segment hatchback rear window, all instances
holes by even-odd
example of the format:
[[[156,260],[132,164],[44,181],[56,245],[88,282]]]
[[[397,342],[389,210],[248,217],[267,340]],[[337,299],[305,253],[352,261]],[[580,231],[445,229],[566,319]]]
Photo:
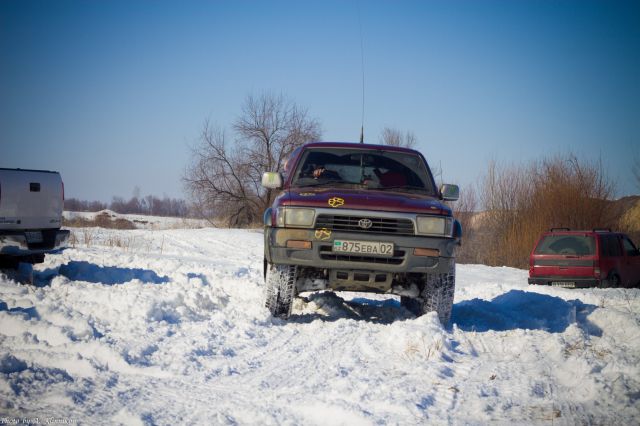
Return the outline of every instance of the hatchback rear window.
[[[564,255],[591,255],[595,254],[595,242],[593,236],[565,235],[549,235],[544,237],[535,250],[535,254]]]

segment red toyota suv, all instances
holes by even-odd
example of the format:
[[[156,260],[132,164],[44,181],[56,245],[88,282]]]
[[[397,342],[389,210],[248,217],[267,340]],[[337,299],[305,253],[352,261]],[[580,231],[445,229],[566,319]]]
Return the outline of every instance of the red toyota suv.
[[[266,289],[265,303],[274,316],[289,317],[294,296],[303,291],[328,290],[375,292],[401,295],[401,304],[418,316],[435,310],[444,325],[449,321],[454,296],[455,278],[455,248],[459,243],[462,231],[451,210],[443,201],[458,199],[459,188],[454,185],[436,186],[425,158],[417,151],[399,147],[350,143],[311,143],[296,149],[289,158],[283,174],[271,172],[263,174],[263,186],[279,191],[271,206],[265,213],[265,251],[264,258]]]
[[[587,231],[573,231],[566,228],[554,228],[542,235],[538,241],[530,256],[529,284],[538,284],[572,288],[597,286],[602,287],[631,287],[640,285],[640,252],[626,234],[614,232],[608,229]]]

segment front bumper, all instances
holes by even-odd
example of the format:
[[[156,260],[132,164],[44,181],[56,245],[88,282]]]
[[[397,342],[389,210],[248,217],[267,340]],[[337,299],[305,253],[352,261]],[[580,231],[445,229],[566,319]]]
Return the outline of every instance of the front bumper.
[[[40,242],[29,242],[27,236],[26,231],[0,231],[0,254],[11,256],[28,256],[36,254],[42,254],[62,248],[67,245],[70,234],[70,230],[50,229],[45,230],[38,230],[34,232],[41,232],[42,237]]]
[[[265,257],[268,262],[279,264],[289,264],[320,269],[335,270],[366,270],[393,273],[445,273],[449,271],[455,255],[456,239],[450,238],[419,236],[404,236],[342,232],[318,233],[312,229],[298,229],[265,227]],[[349,240],[390,242],[394,243],[394,255],[390,257],[371,255],[336,253],[332,252],[333,240]],[[311,249],[302,249],[288,248],[286,242],[290,240],[311,242]],[[416,248],[437,250],[438,255],[428,256],[418,256],[413,253]]]
[[[529,277],[527,282],[531,285],[545,285],[570,288],[583,288],[600,286],[601,280],[591,277],[568,277],[564,276],[560,277],[546,276],[540,277]]]

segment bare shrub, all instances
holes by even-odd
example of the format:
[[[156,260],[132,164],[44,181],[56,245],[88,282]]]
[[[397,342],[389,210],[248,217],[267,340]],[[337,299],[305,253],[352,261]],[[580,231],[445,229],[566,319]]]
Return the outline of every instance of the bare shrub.
[[[640,200],[634,197],[630,197],[629,205],[621,212],[618,224],[620,230],[628,234],[634,243],[640,244]]]
[[[72,231],[70,232],[69,243],[72,248],[76,248],[76,245],[79,244],[78,237],[75,231]]]
[[[478,202],[476,192],[474,186],[470,186],[461,189],[460,199],[453,203],[453,213],[455,218],[460,221],[463,230],[462,245],[458,250],[456,255],[459,262],[464,263],[469,263],[475,260],[474,254],[480,249],[477,236],[477,225],[474,223],[478,216],[477,210],[478,206]]]
[[[400,146],[410,148],[414,148],[417,142],[416,137],[414,133],[409,131],[403,134],[402,132],[398,130],[393,128],[385,127],[382,131],[379,139],[381,144],[393,146]]]
[[[94,230],[91,228],[83,228],[82,231],[83,240],[83,244],[87,247],[89,247],[93,244],[94,240]]]
[[[525,268],[528,264],[528,255],[540,234],[552,227],[566,227],[572,229],[585,229],[615,227],[615,220],[608,213],[609,202],[613,193],[613,185],[605,174],[600,163],[583,162],[571,154],[544,159],[525,166],[499,167],[495,162],[490,164],[482,186],[481,195],[482,205],[486,212],[484,249],[478,255],[478,261],[491,265],[504,265]]]
[[[207,121],[202,131],[199,144],[193,148],[191,162],[183,178],[185,184],[192,197],[197,212],[213,224],[216,218],[224,218],[229,226],[247,226],[260,222],[263,212],[271,203],[274,194],[272,190],[266,190],[260,186],[262,173],[266,171],[282,171],[286,159],[293,150],[299,146],[320,137],[320,127],[317,121],[309,118],[306,111],[284,97],[265,94],[257,97],[249,96],[246,100],[240,116],[233,125],[235,139],[230,144],[224,130],[211,127]]]
[[[108,237],[105,242],[107,246],[114,248],[121,248],[124,252],[128,251],[131,246],[133,241],[132,238],[126,238],[121,235],[115,234]]]

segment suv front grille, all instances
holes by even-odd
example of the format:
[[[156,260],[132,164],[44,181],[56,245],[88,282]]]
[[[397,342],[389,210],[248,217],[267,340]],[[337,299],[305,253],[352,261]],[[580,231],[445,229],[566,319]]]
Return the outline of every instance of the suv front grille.
[[[316,218],[316,228],[326,228],[335,231],[341,231],[365,233],[401,235],[415,235],[413,222],[409,219],[385,218],[377,217],[355,216],[348,216],[321,214]],[[367,229],[362,228],[358,223],[363,219],[367,219],[371,221],[371,227]]]

